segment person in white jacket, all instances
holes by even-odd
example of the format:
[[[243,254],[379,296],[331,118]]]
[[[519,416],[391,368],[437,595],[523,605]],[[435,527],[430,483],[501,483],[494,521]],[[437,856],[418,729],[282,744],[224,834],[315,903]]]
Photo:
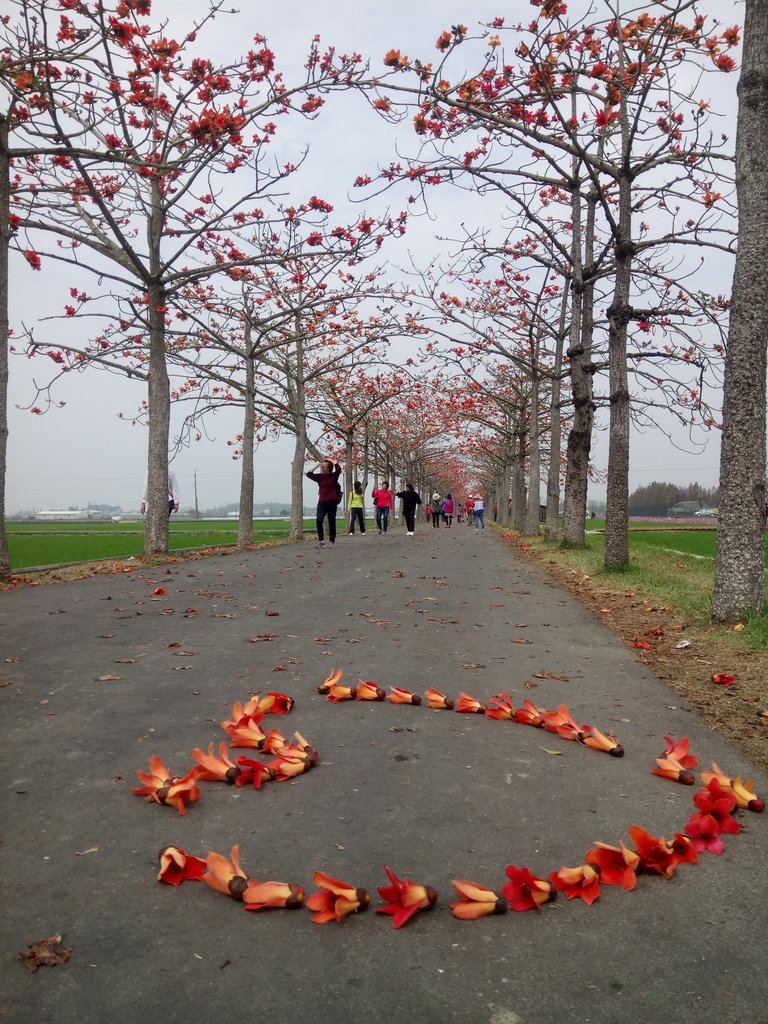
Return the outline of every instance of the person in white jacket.
[[[170,516],[172,512],[179,512],[179,498],[177,478],[174,471],[169,468],[168,475],[168,515]],[[148,496],[148,480],[145,480],[143,496],[140,507],[141,515],[146,512]]]
[[[473,520],[475,529],[485,529],[484,524],[484,519],[485,505],[484,500],[481,494],[477,494],[474,499],[473,510]]]

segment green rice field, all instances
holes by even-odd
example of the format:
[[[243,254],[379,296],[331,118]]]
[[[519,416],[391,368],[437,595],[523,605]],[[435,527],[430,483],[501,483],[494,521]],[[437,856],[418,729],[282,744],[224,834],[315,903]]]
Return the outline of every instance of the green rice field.
[[[12,570],[17,571],[53,565],[124,558],[142,555],[144,548],[144,520],[125,520],[117,523],[103,521],[29,522],[10,522],[6,524]],[[172,520],[170,524],[169,548],[173,551],[196,549],[237,544],[237,520]],[[254,521],[254,543],[288,538],[289,524],[287,520]],[[305,528],[313,530],[314,522],[305,519]]]

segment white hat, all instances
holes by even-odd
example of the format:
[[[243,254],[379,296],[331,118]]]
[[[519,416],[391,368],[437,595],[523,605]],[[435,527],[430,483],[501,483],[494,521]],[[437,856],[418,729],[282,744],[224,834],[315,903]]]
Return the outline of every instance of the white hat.
[[[434,492],[433,495],[433,500],[437,500],[440,498],[440,494],[438,492]]]

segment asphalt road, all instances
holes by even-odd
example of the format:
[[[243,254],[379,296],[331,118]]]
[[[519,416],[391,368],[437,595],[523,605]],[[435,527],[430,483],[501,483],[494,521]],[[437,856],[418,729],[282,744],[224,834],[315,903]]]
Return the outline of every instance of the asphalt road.
[[[561,898],[541,910],[461,923],[450,914],[453,878],[500,888],[508,863],[529,867],[537,876],[578,863],[596,840],[617,845],[632,823],[668,837],[685,826],[695,790],[650,775],[667,735],[688,736],[703,768],[715,761],[732,774],[749,774],[765,798],[768,783],[578,602],[508,548],[491,529],[421,527],[412,539],[396,528],[388,536],[340,537],[335,549],[317,550],[309,543],[0,594],[3,796],[0,1022],[57,1024],[294,1021],[495,1024],[612,1024],[670,1020],[678,1024],[764,1024],[767,1020],[768,816],[740,812],[743,834],[726,837],[726,853],[682,866],[670,881],[642,875],[634,892],[605,887],[593,907]],[[191,750],[226,738],[218,724],[249,692],[287,691],[297,702],[290,716],[267,723],[309,738],[320,750],[318,768],[291,782],[269,784],[260,792],[201,781],[202,799],[183,816],[131,794],[136,774],[157,753],[180,775],[192,765]],[[383,867],[439,890],[439,902],[400,930],[372,911],[320,928],[305,909],[246,913],[240,904],[194,881],[176,888],[156,883],[158,848],[172,843],[199,857],[237,844],[250,876],[300,883],[309,891],[317,868],[375,893],[387,881]],[[333,705],[315,691],[333,667],[344,669],[344,682],[366,681],[487,698],[500,689],[549,709],[565,702],[578,720],[616,731],[627,753],[619,760],[529,727],[421,707],[356,702]],[[30,973],[16,957],[30,944],[56,933],[72,953],[67,963]]]

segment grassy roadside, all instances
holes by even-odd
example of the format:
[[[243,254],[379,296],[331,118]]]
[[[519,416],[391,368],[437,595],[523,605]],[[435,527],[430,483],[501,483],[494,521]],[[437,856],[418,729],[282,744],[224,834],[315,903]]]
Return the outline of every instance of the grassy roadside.
[[[714,626],[710,621],[714,560],[701,552],[701,538],[694,538],[690,546],[682,533],[675,538],[674,549],[665,543],[647,543],[648,537],[641,533],[630,533],[630,568],[621,572],[607,572],[603,567],[603,536],[598,532],[588,535],[586,548],[561,550],[556,544],[540,539],[523,538],[508,531],[500,531],[503,539],[554,576],[560,584],[573,592],[635,651],[639,661],[648,665],[681,696],[690,702],[711,726],[734,743],[751,761],[768,771],[768,615],[750,616],[734,627]],[[711,676],[720,673],[736,675],[735,684],[728,686],[714,684]]]

